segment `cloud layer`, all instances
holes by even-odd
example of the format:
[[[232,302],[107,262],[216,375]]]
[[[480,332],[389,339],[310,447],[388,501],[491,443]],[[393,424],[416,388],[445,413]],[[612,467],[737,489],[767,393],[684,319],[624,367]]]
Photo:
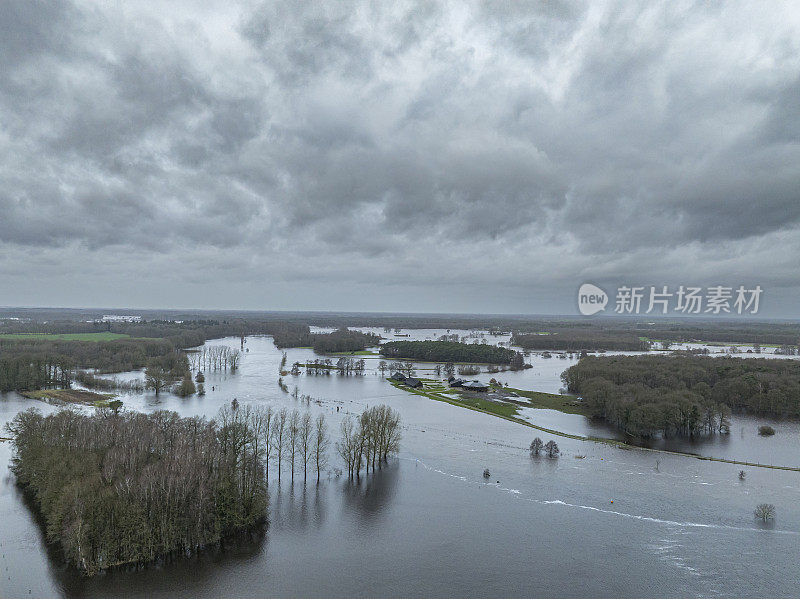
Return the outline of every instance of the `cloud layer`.
[[[177,0],[171,3],[7,0],[0,14],[0,253],[1,304],[519,312],[574,312],[574,292],[581,282],[675,284],[760,283],[776,299],[772,313],[795,317],[789,301],[798,290],[797,257],[800,253],[800,15],[792,5],[665,2],[514,2],[502,3],[220,2]]]

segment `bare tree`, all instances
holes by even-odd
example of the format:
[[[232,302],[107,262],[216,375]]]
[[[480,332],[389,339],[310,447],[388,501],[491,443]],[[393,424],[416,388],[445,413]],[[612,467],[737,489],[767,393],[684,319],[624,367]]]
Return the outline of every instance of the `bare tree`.
[[[324,414],[320,414],[315,421],[314,437],[313,441],[314,443],[312,451],[317,473],[317,482],[319,482],[321,469],[327,464],[327,452],[330,441],[328,434],[327,427]]]
[[[274,449],[277,460],[278,468],[278,482],[280,483],[283,458],[286,445],[286,428],[288,415],[286,408],[282,408],[273,418],[272,441],[272,446]]]
[[[310,414],[307,412],[302,416],[299,431],[299,445],[300,455],[303,465],[304,483],[307,482],[307,472],[310,460],[312,456],[312,423]]]
[[[340,427],[340,431],[341,435],[340,439],[336,444],[336,449],[348,468],[348,476],[352,478],[354,474],[355,464],[355,453],[357,449],[358,442],[357,438],[358,434],[353,418],[349,415],[342,420]]]
[[[775,518],[776,510],[774,504],[768,504],[764,503],[757,506],[754,512],[755,517],[763,522],[767,522]]]
[[[363,466],[368,474],[370,469],[381,468],[383,463],[387,461],[389,456],[399,450],[400,430],[399,425],[400,419],[399,414],[387,406],[382,405],[365,409],[356,421],[349,417],[342,423],[342,438],[337,444],[337,450],[348,467],[348,472],[350,476],[360,477],[360,472]]]
[[[145,371],[145,384],[146,388],[152,389],[155,391],[155,395],[159,395],[160,391],[168,385],[168,373],[159,365],[154,364],[147,367]]]
[[[238,349],[233,349],[228,352],[228,358],[231,372],[235,372],[237,370],[238,366],[241,356],[241,351]]]
[[[291,480],[294,481],[295,467],[296,460],[299,447],[300,419],[299,411],[295,408],[292,412],[288,422],[287,434],[288,432],[287,445],[288,455],[291,471]]]
[[[265,423],[264,432],[264,452],[266,471],[266,479],[268,482],[269,476],[269,464],[274,449],[273,438],[273,425],[275,418],[275,414],[271,405],[264,409],[264,419]]]

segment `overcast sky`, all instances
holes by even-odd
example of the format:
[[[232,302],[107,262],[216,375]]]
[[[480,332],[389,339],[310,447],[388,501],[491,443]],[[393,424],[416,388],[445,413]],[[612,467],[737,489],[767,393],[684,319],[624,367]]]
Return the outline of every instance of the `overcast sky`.
[[[609,289],[624,284],[762,285],[763,315],[800,317],[800,12],[794,2],[719,2],[385,2],[97,1],[3,0],[0,4],[0,305],[547,313],[576,314],[576,288],[587,280]]]

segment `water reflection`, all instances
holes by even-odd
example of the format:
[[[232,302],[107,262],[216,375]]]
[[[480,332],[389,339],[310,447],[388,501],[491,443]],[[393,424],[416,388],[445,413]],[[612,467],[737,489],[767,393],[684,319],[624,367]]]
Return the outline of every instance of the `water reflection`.
[[[350,515],[357,517],[360,523],[377,524],[388,510],[396,494],[399,477],[399,467],[396,461],[385,465],[380,469],[358,479],[344,481],[342,486],[343,502]]]
[[[325,481],[305,483],[301,481],[288,482],[284,481],[280,483],[275,482],[270,485],[270,529],[292,531],[304,531],[310,528],[319,529],[324,523],[326,511],[326,488],[330,483]]]
[[[377,374],[356,377],[292,377],[289,388],[322,400],[302,405],[275,385],[281,354],[269,338],[248,338],[249,352],[236,376],[208,372],[205,396],[181,399],[167,393],[124,395],[127,410],[174,409],[184,416],[213,416],[233,399],[326,415],[334,439],[342,416],[383,402],[402,412],[404,429],[399,459],[357,482],[326,475],[318,486],[315,476],[304,486],[301,475],[278,486],[276,472],[270,472],[269,526],[261,539],[138,571],[116,571],[87,580],[46,555],[40,532],[6,472],[0,479],[0,544],[13,580],[0,579],[0,597],[53,597],[187,599],[286,597],[416,596],[619,596],[642,597],[719,595],[717,581],[724,581],[729,596],[756,597],[766,588],[775,596],[796,596],[798,578],[794,561],[800,527],[797,474],[748,467],[746,481],[738,480],[739,467],[557,438],[564,454],[560,459],[530,458],[527,448],[533,436],[551,437],[518,425],[393,389]],[[733,417],[732,434],[706,441],[702,451],[796,463],[798,424],[778,423],[773,438],[758,437],[759,418]],[[535,369],[504,374],[514,387],[558,390],[560,372],[572,362],[531,356]],[[595,431],[581,416],[531,409],[537,423],[584,435]],[[56,408],[13,394],[0,397],[0,425],[22,409],[35,406],[48,413]],[[753,508],[761,501],[776,504],[778,519],[770,531],[753,522]],[[289,363],[314,358],[312,350],[288,349]],[[12,451],[8,444],[0,443],[0,465],[7,465]],[[751,566],[768,554],[774,566],[768,570]],[[239,339],[209,341],[239,347]],[[342,467],[332,448],[330,467]],[[481,475],[487,466],[493,475],[487,483]],[[367,357],[373,371],[379,359]]]
[[[51,573],[57,581],[62,594],[71,598],[94,597],[108,597],[123,598],[149,596],[157,592],[175,592],[179,590],[194,595],[193,589],[200,595],[216,583],[220,572],[236,570],[266,554],[269,535],[265,525],[249,532],[234,536],[216,545],[211,546],[192,556],[174,556],[143,566],[122,567],[103,572],[91,578],[87,578],[74,569],[64,565],[63,560],[51,561]]]

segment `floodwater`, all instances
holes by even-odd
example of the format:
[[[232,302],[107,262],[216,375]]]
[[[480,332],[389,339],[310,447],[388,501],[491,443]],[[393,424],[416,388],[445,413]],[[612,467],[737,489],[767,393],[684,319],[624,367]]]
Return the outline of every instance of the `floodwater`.
[[[206,373],[207,396],[182,399],[164,393],[124,396],[126,408],[147,411],[158,409],[211,416],[232,400],[325,413],[334,432],[342,416],[384,402],[402,414],[403,434],[400,455],[376,475],[355,484],[328,472],[321,482],[270,484],[270,524],[263,538],[222,551],[135,571],[116,571],[87,580],[63,566],[55,551],[48,552],[42,533],[6,468],[0,477],[0,598],[55,597],[84,598],[117,597],[255,598],[268,597],[425,597],[506,596],[557,597],[797,597],[800,573],[796,558],[800,543],[800,473],[746,467],[746,481],[737,479],[741,467],[557,437],[563,456],[557,460],[531,458],[526,447],[538,432],[514,423],[394,389],[375,372],[376,361],[371,358],[364,377],[327,375],[284,377],[290,389],[314,398],[307,404],[281,391],[276,383],[281,355],[268,337],[250,337],[237,374]],[[777,435],[767,439],[756,436],[754,428],[764,420],[735,418],[731,435],[703,443],[694,450],[708,455],[771,456],[787,465],[800,465],[797,451],[800,432],[794,423],[776,423]],[[499,373],[514,387],[558,392],[560,372],[575,360],[533,356],[534,368],[520,373]],[[534,422],[560,430],[591,435],[598,425],[582,417],[544,410],[529,410]],[[9,393],[0,399],[0,424],[32,405],[49,412],[53,407]],[[778,519],[768,527],[755,522],[751,511],[761,502],[775,503]],[[288,349],[288,364],[313,358],[311,350]],[[7,464],[12,453],[8,443],[0,443],[0,464]],[[236,338],[208,342],[238,346]],[[483,468],[490,468],[491,478],[483,479]],[[340,466],[332,454],[331,466]]]

